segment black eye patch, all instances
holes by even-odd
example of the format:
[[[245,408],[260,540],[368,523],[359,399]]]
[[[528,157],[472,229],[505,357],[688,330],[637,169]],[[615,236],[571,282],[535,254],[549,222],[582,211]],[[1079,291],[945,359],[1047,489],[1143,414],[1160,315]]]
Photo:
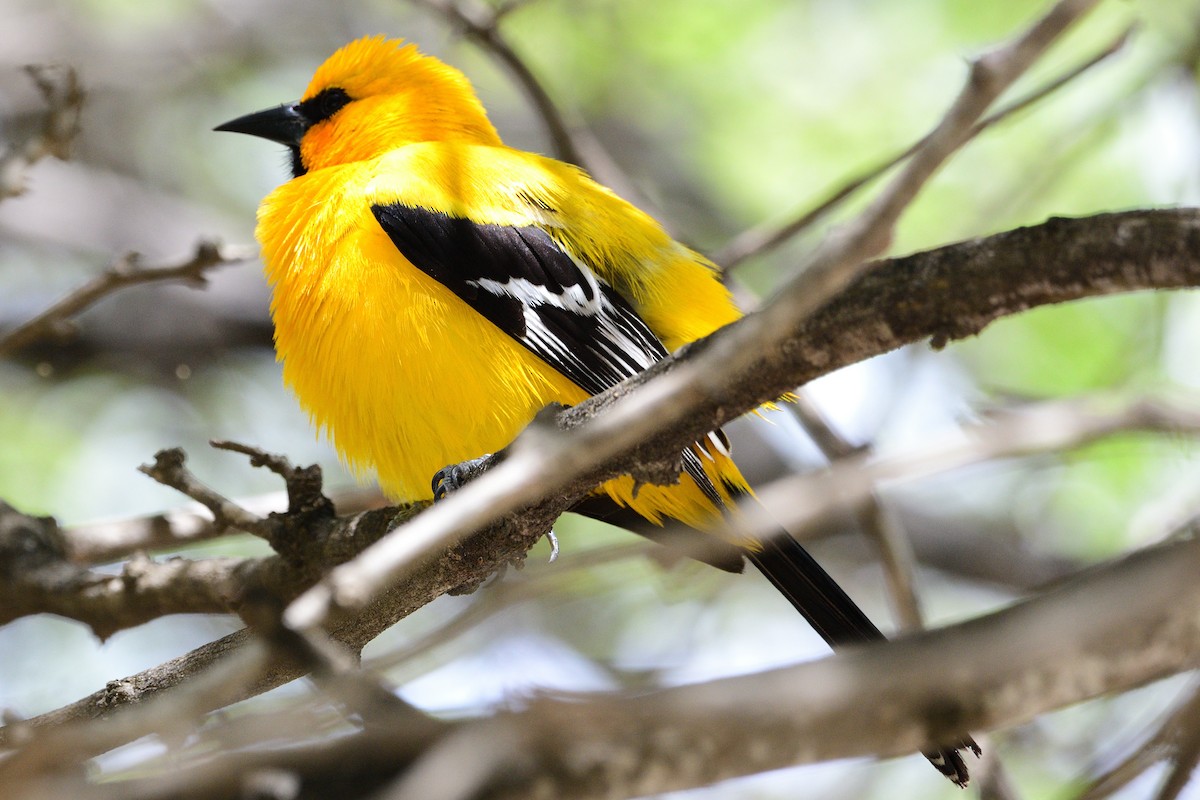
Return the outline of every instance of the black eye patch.
[[[301,102],[298,106],[298,110],[311,126],[317,124],[328,119],[351,101],[350,97],[342,88],[332,87],[323,90],[308,100]]]

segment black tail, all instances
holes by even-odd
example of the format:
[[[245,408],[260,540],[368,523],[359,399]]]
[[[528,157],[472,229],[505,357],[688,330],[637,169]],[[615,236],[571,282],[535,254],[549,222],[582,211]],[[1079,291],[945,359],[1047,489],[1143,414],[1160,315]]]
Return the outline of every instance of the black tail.
[[[880,640],[886,638],[866,615],[800,544],[784,531],[765,541],[758,551],[743,550],[706,535],[707,547],[698,550],[688,538],[684,552],[726,570],[740,571],[743,554],[805,618],[830,646],[835,647]],[[573,510],[594,518],[616,524],[665,544],[671,543],[664,530],[628,509],[618,506],[607,497],[594,495]],[[968,784],[969,774],[959,749],[969,749],[979,757],[980,749],[970,737],[964,737],[952,745],[923,753],[937,770],[961,787]],[[691,531],[683,531],[679,536],[686,538]]]
[[[817,562],[802,545],[784,531],[764,541],[759,551],[746,551],[747,558],[804,617],[831,647],[881,640],[885,637],[831,576]],[[959,786],[967,786],[970,773],[958,749],[969,749],[978,757],[982,751],[968,735],[952,746],[923,752],[937,770]]]
[[[762,549],[757,552],[746,550],[747,558],[804,617],[831,647],[880,640],[886,638],[831,576],[812,557],[802,545],[785,532],[780,532],[763,542]]]

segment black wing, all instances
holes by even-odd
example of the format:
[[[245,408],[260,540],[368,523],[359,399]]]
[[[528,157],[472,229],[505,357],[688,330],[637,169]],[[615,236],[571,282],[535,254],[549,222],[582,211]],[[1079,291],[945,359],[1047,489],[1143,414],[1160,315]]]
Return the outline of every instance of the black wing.
[[[534,226],[522,227],[478,223],[436,211],[400,204],[372,205],[374,215],[400,253],[417,268],[439,282],[488,320],[588,393],[597,394],[638,373],[668,355],[668,351],[628,302],[616,291],[558,245],[546,232]],[[720,496],[704,472],[698,455],[690,448],[684,452],[684,467],[714,504],[722,507]]]

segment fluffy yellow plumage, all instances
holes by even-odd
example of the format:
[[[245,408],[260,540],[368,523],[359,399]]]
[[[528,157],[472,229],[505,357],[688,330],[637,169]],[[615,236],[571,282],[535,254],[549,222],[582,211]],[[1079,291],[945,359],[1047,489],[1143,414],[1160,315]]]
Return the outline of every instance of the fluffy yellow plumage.
[[[548,403],[578,404],[587,393],[464,304],[453,292],[406,261],[371,214],[372,205],[396,203],[430,209],[481,223],[542,228],[560,245],[623,295],[670,350],[736,319],[737,311],[709,262],[672,240],[655,221],[569,165],[503,146],[462,74],[408,46],[377,38],[360,40],[340,50],[319,69],[303,98],[307,101],[336,86],[357,100],[308,131],[299,148],[305,173],[274,190],[261,205],[257,233],[272,288],[277,351],[287,380],[316,424],[329,434],[342,457],[356,470],[374,469],[386,493],[400,500],[429,499],[432,474],[445,466],[503,448]],[[619,479],[603,487],[618,501],[657,521],[663,514],[700,527],[718,512],[686,475],[678,487],[643,487],[634,500],[630,478]],[[730,459],[709,447],[714,485],[746,486]]]

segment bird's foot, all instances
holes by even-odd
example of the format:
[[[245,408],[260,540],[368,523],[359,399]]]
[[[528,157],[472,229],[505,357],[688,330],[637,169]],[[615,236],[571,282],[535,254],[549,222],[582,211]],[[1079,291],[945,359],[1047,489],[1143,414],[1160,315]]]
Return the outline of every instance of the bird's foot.
[[[450,494],[481,475],[489,469],[495,461],[495,457],[491,453],[443,468],[434,475],[432,483],[433,494],[435,502],[445,499]]]

